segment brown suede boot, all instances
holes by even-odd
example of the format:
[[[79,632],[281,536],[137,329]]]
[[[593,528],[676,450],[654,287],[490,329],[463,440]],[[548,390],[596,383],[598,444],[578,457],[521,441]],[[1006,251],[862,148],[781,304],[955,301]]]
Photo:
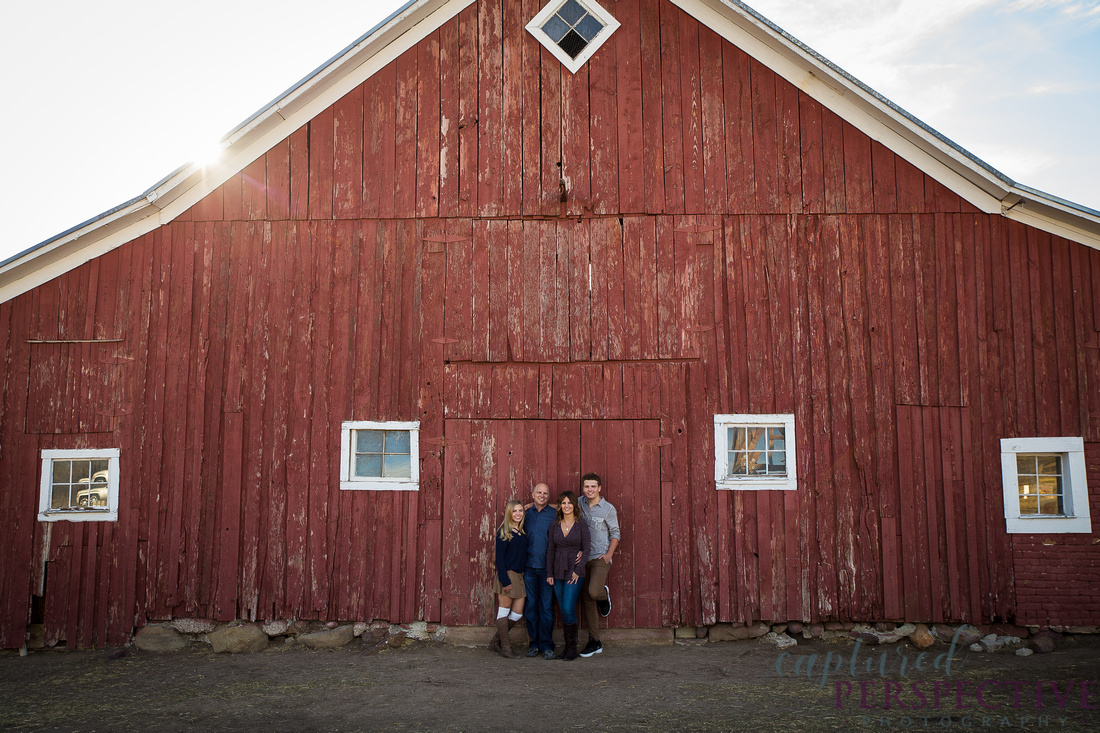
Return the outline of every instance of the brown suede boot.
[[[578,632],[578,624],[571,624],[563,625],[563,633],[565,645],[561,659],[564,661],[571,661],[577,658],[578,654],[577,646]]]
[[[498,632],[494,636],[489,643],[490,650],[496,653],[500,653],[501,651],[500,633]],[[508,619],[508,631],[510,632],[519,621]]]
[[[509,620],[506,618],[499,618],[496,622],[500,647],[500,654],[504,657],[514,659],[519,657],[512,651],[509,633]]]
[[[501,651],[500,634],[498,629],[489,643],[489,647],[490,651],[494,652],[499,654]]]

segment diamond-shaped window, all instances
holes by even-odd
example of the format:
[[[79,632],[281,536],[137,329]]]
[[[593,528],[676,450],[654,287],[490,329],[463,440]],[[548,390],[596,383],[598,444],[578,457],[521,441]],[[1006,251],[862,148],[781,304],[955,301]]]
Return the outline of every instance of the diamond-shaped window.
[[[619,26],[618,22],[594,0],[551,0],[525,27],[574,74],[598,49]]]

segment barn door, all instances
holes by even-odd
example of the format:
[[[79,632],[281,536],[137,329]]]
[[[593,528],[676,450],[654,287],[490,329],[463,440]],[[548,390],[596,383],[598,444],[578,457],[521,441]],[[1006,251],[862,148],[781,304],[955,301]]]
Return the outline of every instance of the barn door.
[[[565,489],[578,491],[580,475],[593,470],[603,477],[604,495],[618,510],[623,537],[609,581],[614,600],[610,627],[650,627],[662,625],[662,570],[669,517],[663,515],[660,501],[659,428],[657,420],[478,420],[454,419],[445,421],[446,447],[443,482],[442,617],[443,624],[475,625],[489,622],[493,606],[491,589],[494,570],[493,534],[508,498],[530,501],[530,488],[541,480],[551,485],[552,498]]]

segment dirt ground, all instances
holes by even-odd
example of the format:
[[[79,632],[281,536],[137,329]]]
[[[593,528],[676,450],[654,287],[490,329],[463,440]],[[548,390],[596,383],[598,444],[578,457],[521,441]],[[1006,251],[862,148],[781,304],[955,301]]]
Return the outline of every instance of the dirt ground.
[[[131,651],[114,661],[107,652],[0,652],[0,729],[82,731],[390,731],[667,731],[754,731],[1011,730],[1100,731],[1100,710],[1082,708],[1082,681],[1086,706],[1100,706],[1100,638],[1070,637],[1053,653],[1026,657],[958,651],[948,674],[946,646],[937,644],[918,664],[918,651],[907,644],[857,649],[851,641],[806,641],[782,654],[776,647],[757,641],[694,645],[608,644],[603,654],[570,662],[500,658],[487,650],[413,641],[397,649],[344,648],[336,651],[272,648],[256,655],[216,655],[203,643],[172,655]],[[826,659],[831,672],[821,681]]]

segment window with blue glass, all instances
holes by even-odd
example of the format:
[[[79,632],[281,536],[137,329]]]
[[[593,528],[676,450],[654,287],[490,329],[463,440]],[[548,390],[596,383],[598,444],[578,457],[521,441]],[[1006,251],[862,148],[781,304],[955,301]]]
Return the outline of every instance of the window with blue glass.
[[[418,488],[418,442],[419,424],[415,422],[394,422],[350,421],[342,424],[341,489],[414,490]]]
[[[618,22],[597,3],[585,0],[551,0],[527,26],[528,30],[540,40],[570,71],[575,72],[587,61],[618,26]]]

